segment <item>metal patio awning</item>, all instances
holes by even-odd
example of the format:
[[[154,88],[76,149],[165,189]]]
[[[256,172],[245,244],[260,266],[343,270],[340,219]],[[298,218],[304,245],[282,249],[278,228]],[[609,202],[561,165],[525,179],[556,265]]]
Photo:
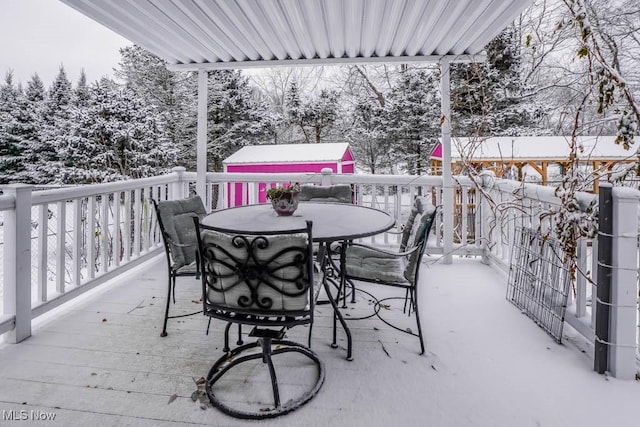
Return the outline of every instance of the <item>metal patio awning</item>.
[[[360,63],[383,63],[438,62],[440,66],[440,84],[441,94],[443,162],[450,165],[451,154],[450,103],[450,62],[483,60],[483,48],[516,18],[534,0],[59,0],[165,60],[171,70],[198,71],[197,192],[202,195],[206,193],[207,99],[207,69],[312,65],[334,65]],[[443,246],[446,263],[451,263],[453,246],[453,180],[450,168],[443,168],[443,215],[444,219]]]
[[[533,0],[60,0],[66,4],[162,58],[174,69],[190,70],[224,68],[269,67],[276,65],[315,65],[384,62],[439,61],[444,55],[462,58],[479,54],[487,43],[501,31],[530,4]]]

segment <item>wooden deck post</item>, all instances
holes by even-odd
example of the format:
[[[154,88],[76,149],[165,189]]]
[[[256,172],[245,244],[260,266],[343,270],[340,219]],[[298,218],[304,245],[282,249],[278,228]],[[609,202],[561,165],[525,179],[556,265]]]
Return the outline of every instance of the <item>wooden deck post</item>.
[[[5,211],[4,220],[4,314],[15,315],[15,328],[6,334],[6,341],[12,343],[18,343],[31,336],[31,198],[32,186],[24,184],[12,184],[3,187],[4,194],[13,196],[15,200],[15,209]]]

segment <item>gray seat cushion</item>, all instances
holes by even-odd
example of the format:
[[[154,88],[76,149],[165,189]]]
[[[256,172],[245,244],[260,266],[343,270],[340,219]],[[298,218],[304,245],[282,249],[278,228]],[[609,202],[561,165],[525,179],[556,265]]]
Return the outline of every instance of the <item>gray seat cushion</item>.
[[[261,308],[255,303],[247,307],[245,301],[271,300],[271,310],[303,310],[309,308],[309,286],[308,279],[309,275],[306,269],[306,262],[303,266],[286,265],[293,262],[296,256],[308,250],[308,236],[304,234],[297,234],[266,236],[261,238],[269,244],[263,245],[254,244],[253,256],[249,257],[246,247],[234,240],[234,236],[211,230],[204,230],[201,235],[204,252],[208,259],[215,258],[213,265],[215,276],[208,279],[207,298],[209,302],[233,308]],[[268,261],[268,283],[244,275],[237,267],[244,262],[255,265],[255,259],[260,263]],[[256,293],[254,298],[250,296],[252,292]],[[296,251],[288,250],[296,247]]]
[[[324,202],[343,203],[348,204],[352,203],[352,193],[351,186],[346,184],[340,184],[336,185],[324,187],[313,185],[302,185],[299,200],[301,201]]]
[[[158,202],[158,211],[166,233],[172,241],[181,245],[189,245],[187,246],[178,246],[170,243],[172,256],[175,269],[194,263],[197,246],[197,240],[196,231],[193,222],[193,217],[202,218],[207,214],[200,196],[194,196],[186,199]]]
[[[423,238],[428,240],[428,235],[434,218],[434,213],[436,209],[433,205],[429,204],[424,207],[423,213],[417,215],[413,228],[414,232],[410,236],[411,245],[407,249],[414,247],[420,243]],[[418,267],[418,262],[421,255],[418,250],[414,253],[410,254],[406,262],[404,273],[404,277],[409,281],[413,282],[415,279],[416,268]]]
[[[406,264],[406,257],[390,256],[365,247],[353,246],[348,249],[346,256],[346,275],[353,277],[357,277],[369,280],[387,283],[402,284],[409,284],[404,275]]]
[[[346,253],[346,274],[351,277],[372,281],[400,285],[411,285],[415,280],[416,269],[421,255],[419,249],[408,255],[389,255],[364,246],[349,246]],[[405,253],[421,243],[430,229],[434,214],[436,209],[426,197],[417,197],[409,218],[405,224],[400,251]]]
[[[197,264],[196,266],[197,261],[193,261],[192,263],[188,264],[176,269],[176,273],[181,274],[191,274],[195,275],[197,272]]]
[[[426,214],[431,215],[435,209],[427,197],[419,196],[416,197],[409,217],[404,225],[403,230],[402,238],[400,246],[400,251],[405,251],[409,245],[409,247],[413,245],[415,237],[417,230],[415,227],[416,223],[416,216]]]

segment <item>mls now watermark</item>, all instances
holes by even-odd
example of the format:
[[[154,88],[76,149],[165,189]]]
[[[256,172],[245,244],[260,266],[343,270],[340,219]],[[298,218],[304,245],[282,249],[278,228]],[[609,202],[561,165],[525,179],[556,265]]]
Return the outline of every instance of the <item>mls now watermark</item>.
[[[2,421],[54,421],[56,417],[56,412],[48,412],[36,410],[2,410]]]

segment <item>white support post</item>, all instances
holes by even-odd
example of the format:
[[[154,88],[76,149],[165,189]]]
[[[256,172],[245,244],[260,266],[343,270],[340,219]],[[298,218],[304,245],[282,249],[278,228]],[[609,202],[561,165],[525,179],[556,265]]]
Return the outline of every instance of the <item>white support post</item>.
[[[39,208],[38,231],[38,261],[37,271],[38,273],[37,282],[38,302],[46,302],[48,299],[48,291],[47,287],[48,281],[48,214],[48,204],[42,204]]]
[[[638,291],[637,286],[637,266],[636,262],[638,221],[638,205],[640,198],[640,192],[630,188],[617,187],[612,189],[613,209],[612,265],[611,288],[610,330],[609,340],[612,344],[609,349],[609,369],[612,375],[617,378],[631,380],[635,379],[636,373],[635,355],[636,351],[636,312]]]
[[[101,195],[101,202],[100,209],[101,207],[100,224],[100,246],[101,250],[100,255],[101,262],[100,263],[100,272],[106,273],[109,269],[109,239],[110,235],[109,230],[109,209],[110,197],[108,193],[106,193]]]
[[[131,257],[131,238],[132,224],[131,215],[132,211],[131,207],[132,203],[131,197],[132,193],[130,189],[125,192],[124,203],[124,230],[123,234],[124,246],[124,260],[128,262]]]
[[[202,69],[198,70],[198,100],[197,107],[198,111],[197,116],[197,166],[196,191],[201,197],[207,206],[208,204],[206,197],[206,185],[207,163],[207,88],[208,72]]]
[[[450,120],[451,116],[450,97],[450,63],[448,59],[444,59],[440,61],[440,80],[441,102],[441,126],[442,154],[443,200],[443,222],[444,226],[443,235],[443,263],[448,264],[452,264],[454,206],[453,205],[454,201],[452,173],[451,168],[451,125]]]
[[[332,177],[331,176],[333,172],[331,168],[325,168],[321,169],[321,171],[322,176],[321,181],[321,186],[325,187],[326,186],[331,186],[332,181]]]
[[[96,255],[96,211],[97,207],[96,196],[94,195],[88,197],[87,212],[87,239],[86,243],[87,257],[87,278],[92,279],[95,277],[96,267],[95,269]]]
[[[121,224],[121,198],[122,192],[118,191],[113,193],[113,212],[112,244],[113,248],[112,255],[112,262],[115,267],[120,267],[121,242],[121,234],[120,230]]]
[[[4,314],[15,316],[15,327],[5,335],[5,341],[12,343],[18,343],[31,336],[31,201],[32,186],[23,184],[13,184],[2,187],[4,194],[13,196],[15,200],[15,209],[4,212],[4,221]]]
[[[62,295],[65,291],[66,258],[66,201],[57,202],[56,213],[56,252],[57,250],[56,259],[56,291]]]
[[[579,318],[586,316],[587,292],[587,281],[585,276],[587,273],[587,242],[586,238],[581,238],[578,240],[577,253],[577,266],[579,270],[576,276],[576,281],[575,316]]]
[[[181,166],[172,168],[172,172],[177,175],[177,181],[171,183],[169,189],[170,199],[175,200],[184,198],[188,196],[188,194],[185,194],[184,175],[186,168]],[[205,194],[199,192],[197,194]]]

